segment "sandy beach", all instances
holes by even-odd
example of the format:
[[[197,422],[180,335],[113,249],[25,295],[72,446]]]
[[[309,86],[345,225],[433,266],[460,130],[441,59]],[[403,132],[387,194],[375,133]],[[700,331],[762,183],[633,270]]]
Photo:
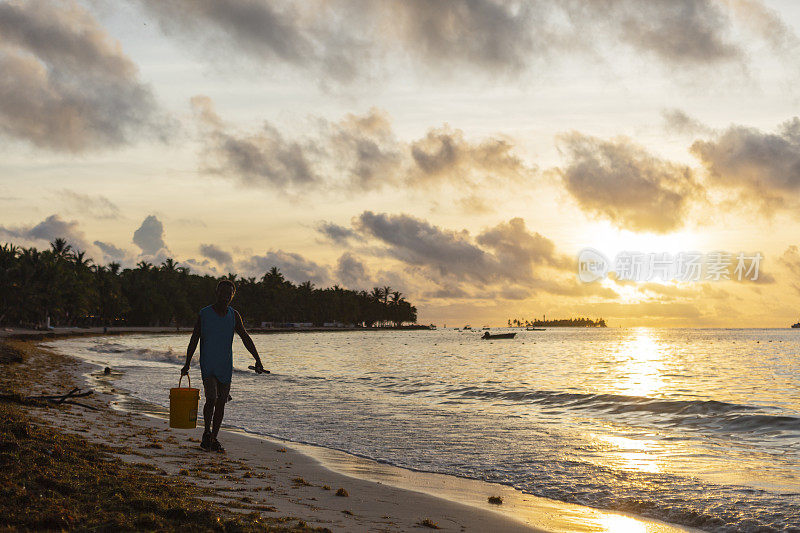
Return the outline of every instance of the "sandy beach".
[[[539,531],[632,531],[653,532],[686,531],[667,524],[526,495],[506,486],[448,476],[408,471],[331,450],[283,442],[252,435],[228,427],[219,435],[228,452],[219,454],[201,451],[198,444],[202,430],[170,430],[160,407],[141,404],[114,387],[114,375],[76,359],[63,357],[36,345],[36,341],[25,341],[28,356],[24,362],[14,364],[30,381],[20,393],[28,395],[65,393],[73,387],[94,390],[94,394],[82,401],[97,411],[73,405],[45,408],[28,407],[32,415],[60,431],[78,434],[90,441],[115,447],[117,456],[127,463],[145,465],[156,473],[214,491],[204,498],[221,508],[237,512],[254,512],[333,531],[416,531],[434,527],[444,531],[508,532]],[[490,496],[502,497],[502,506],[487,503]]]

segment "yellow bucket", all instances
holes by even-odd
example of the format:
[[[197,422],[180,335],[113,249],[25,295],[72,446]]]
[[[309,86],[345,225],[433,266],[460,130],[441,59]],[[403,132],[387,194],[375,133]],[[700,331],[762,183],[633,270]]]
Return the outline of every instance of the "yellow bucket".
[[[182,375],[179,381],[179,387],[170,389],[170,428],[191,429],[196,427],[199,398],[199,389],[191,388],[191,381],[187,373],[187,378],[189,381],[189,388],[181,388]]]

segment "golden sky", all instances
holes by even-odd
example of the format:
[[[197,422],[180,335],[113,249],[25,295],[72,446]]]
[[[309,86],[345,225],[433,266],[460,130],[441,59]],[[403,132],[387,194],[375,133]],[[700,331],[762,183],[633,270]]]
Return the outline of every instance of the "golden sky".
[[[172,257],[199,273],[259,276],[275,264],[293,281],[361,288],[390,285],[418,306],[421,323],[501,325],[509,318],[603,316],[611,326],[669,326],[784,327],[800,318],[799,192],[800,188],[799,43],[800,5],[792,1],[714,0],[544,2],[311,0],[304,2],[225,0],[129,1],[0,1],[0,240],[42,248],[61,235],[102,264],[117,260],[126,266]],[[758,280],[613,280],[584,283],[578,279],[577,256],[583,248],[594,248],[612,260],[621,252],[762,254]]]

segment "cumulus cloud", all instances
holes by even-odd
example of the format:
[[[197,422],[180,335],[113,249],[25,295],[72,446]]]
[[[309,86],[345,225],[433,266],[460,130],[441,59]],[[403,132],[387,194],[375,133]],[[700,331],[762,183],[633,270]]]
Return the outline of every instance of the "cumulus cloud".
[[[231,254],[212,244],[200,244],[199,250],[201,255],[214,261],[221,266],[230,265],[234,262]]]
[[[25,140],[39,147],[60,151],[80,152],[126,144],[138,134],[158,132],[163,126],[163,120],[157,117],[157,107],[149,88],[139,81],[137,67],[89,13],[73,1],[30,0],[0,3],[0,70],[3,74],[0,84],[0,132],[12,137]]]
[[[350,82],[363,78],[378,65],[405,62],[422,74],[439,73],[501,77],[516,75],[567,51],[590,55],[620,45],[656,59],[666,66],[698,67],[745,61],[747,56],[738,34],[743,33],[772,45],[790,40],[791,30],[778,16],[755,0],[729,0],[727,4],[711,0],[569,0],[561,3],[542,0],[519,2],[496,0],[385,1],[341,0],[334,2],[315,0],[300,3],[276,0],[255,3],[248,0],[178,0],[171,2],[139,0],[145,11],[155,18],[167,34],[175,36],[211,60],[228,62],[244,58],[257,67],[284,65],[340,82]]]
[[[58,196],[64,200],[72,209],[81,213],[101,219],[110,219],[117,218],[120,214],[119,207],[103,195],[92,195],[79,193],[68,189],[64,189],[58,192]]]
[[[373,283],[367,272],[365,264],[350,252],[346,252],[340,256],[334,268],[334,274],[336,279],[346,288],[356,290],[364,289],[373,285]]]
[[[523,180],[532,171],[514,153],[514,147],[509,141],[502,139],[491,139],[475,143],[470,143],[464,139],[463,132],[446,127],[430,130],[425,137],[412,143],[410,149],[414,165],[407,180],[410,185],[417,185],[445,181],[462,185],[503,181],[507,184]]]
[[[179,265],[183,267],[189,268],[192,273],[203,275],[220,276],[222,273],[213,262],[208,259],[199,260],[194,258],[189,258],[179,262]]]
[[[466,230],[458,231],[446,230],[430,224],[426,221],[407,215],[377,214],[366,210],[354,220],[355,229],[365,235],[376,239],[387,245],[386,252],[398,260],[416,266],[425,266],[433,269],[440,276],[462,275],[485,282],[489,280],[495,272],[495,265],[488,253],[473,244]]]
[[[6,227],[0,226],[0,235],[3,239],[16,244],[41,246],[46,245],[58,238],[63,238],[75,249],[86,251],[90,246],[83,231],[79,228],[79,224],[76,220],[68,221],[64,220],[59,215],[55,214],[49,216],[44,220],[35,225],[29,226]]]
[[[350,240],[356,240],[360,238],[358,234],[352,229],[331,222],[321,221],[316,226],[316,230],[327,239],[336,244],[341,245],[347,245]]]
[[[139,228],[133,233],[133,243],[141,249],[143,255],[150,256],[157,256],[161,250],[168,250],[167,246],[164,240],[164,228],[162,222],[154,215],[149,215],[143,221]]]
[[[287,279],[296,283],[302,283],[308,280],[318,286],[329,286],[331,279],[329,266],[319,264],[299,254],[278,250],[271,250],[262,255],[254,255],[237,263],[237,267],[242,274],[256,276],[261,276],[273,267],[277,267]]]
[[[98,247],[103,254],[104,263],[113,262],[121,262],[127,258],[129,254],[126,250],[118,247],[111,243],[96,240],[92,243]]]
[[[404,162],[403,147],[394,134],[388,114],[384,111],[374,108],[362,116],[348,114],[340,123],[329,125],[328,139],[322,143],[331,146],[326,152],[335,157],[341,170],[347,176],[346,182],[354,188],[362,190],[377,190],[388,184],[395,182]]]
[[[191,101],[201,128],[202,140],[205,144],[206,170],[217,175],[235,178],[245,185],[301,194],[310,186],[335,191],[371,191],[389,187],[427,188],[448,185],[470,190],[487,185],[509,185],[530,178],[535,169],[527,165],[516,155],[513,144],[503,138],[491,138],[474,141],[466,139],[463,132],[448,126],[432,129],[422,138],[408,143],[398,140],[393,132],[388,115],[383,111],[373,108],[363,115],[348,115],[335,124],[320,118],[314,121],[319,127],[311,136],[291,139],[267,121],[257,132],[240,132],[225,124],[216,112],[210,99],[204,96],[195,96]]]
[[[448,230],[431,224],[427,221],[403,214],[397,215],[381,214],[365,211],[353,220],[353,228],[365,238],[377,242],[377,246],[365,248],[378,257],[390,257],[404,264],[407,271],[426,279],[428,284],[425,294],[431,297],[468,298],[508,298],[509,290],[518,298],[524,298],[541,292],[569,296],[588,296],[613,297],[617,294],[608,288],[577,283],[575,274],[576,262],[557,252],[554,244],[544,236],[528,230],[523,220],[516,218],[487,229],[473,237],[467,230]]]
[[[796,195],[800,188],[800,119],[795,117],[780,126],[776,133],[767,133],[754,128],[735,125],[707,140],[697,140],[691,147],[691,151],[701,162],[713,184],[739,192],[744,200],[758,202],[766,212],[781,208],[792,208],[797,206]]]
[[[40,222],[32,225],[10,226],[0,226],[0,242],[9,242],[19,246],[34,247],[41,249],[49,249],[49,244],[59,238],[64,238],[74,251],[81,251],[86,252],[86,257],[92,259],[95,264],[105,264],[111,262],[118,262],[129,263],[132,256],[129,252],[112,244],[97,240],[89,241],[77,220],[64,220],[58,213],[50,216]]]
[[[219,116],[215,112],[210,98],[202,96],[195,96],[190,100],[200,121],[206,146],[207,171],[224,176],[230,175],[249,186],[273,187],[281,189],[306,186],[321,179],[313,168],[311,157],[314,149],[294,141],[287,141],[277,129],[266,121],[260,131],[251,134],[239,135],[227,131]]]
[[[569,269],[575,267],[575,259],[558,254],[554,242],[536,232],[529,232],[522,218],[514,218],[486,230],[477,236],[476,241],[480,245],[493,251],[503,266],[512,270],[523,268],[527,265],[548,265],[562,269]]]
[[[661,159],[650,154],[643,148],[624,137],[608,141],[574,132],[560,137],[560,150],[567,161],[567,165],[558,170],[565,188],[585,211],[609,220],[620,228],[641,231],[667,232],[678,228],[682,225],[691,200],[702,193],[702,188],[696,181],[690,168]]]

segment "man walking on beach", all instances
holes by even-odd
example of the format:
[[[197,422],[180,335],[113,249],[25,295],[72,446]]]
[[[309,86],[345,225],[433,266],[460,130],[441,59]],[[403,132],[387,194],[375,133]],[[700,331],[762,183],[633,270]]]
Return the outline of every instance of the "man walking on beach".
[[[216,285],[216,303],[203,308],[199,313],[187,350],[186,361],[181,371],[182,376],[188,374],[191,359],[200,340],[200,366],[204,386],[205,404],[203,410],[205,428],[200,447],[205,450],[225,452],[217,437],[224,415],[225,404],[229,398],[233,366],[232,344],[234,331],[239,334],[245,347],[255,357],[255,369],[257,373],[265,372],[256,348],[251,338],[244,327],[242,319],[238,312],[229,306],[235,292],[235,285],[231,280],[223,279]]]

